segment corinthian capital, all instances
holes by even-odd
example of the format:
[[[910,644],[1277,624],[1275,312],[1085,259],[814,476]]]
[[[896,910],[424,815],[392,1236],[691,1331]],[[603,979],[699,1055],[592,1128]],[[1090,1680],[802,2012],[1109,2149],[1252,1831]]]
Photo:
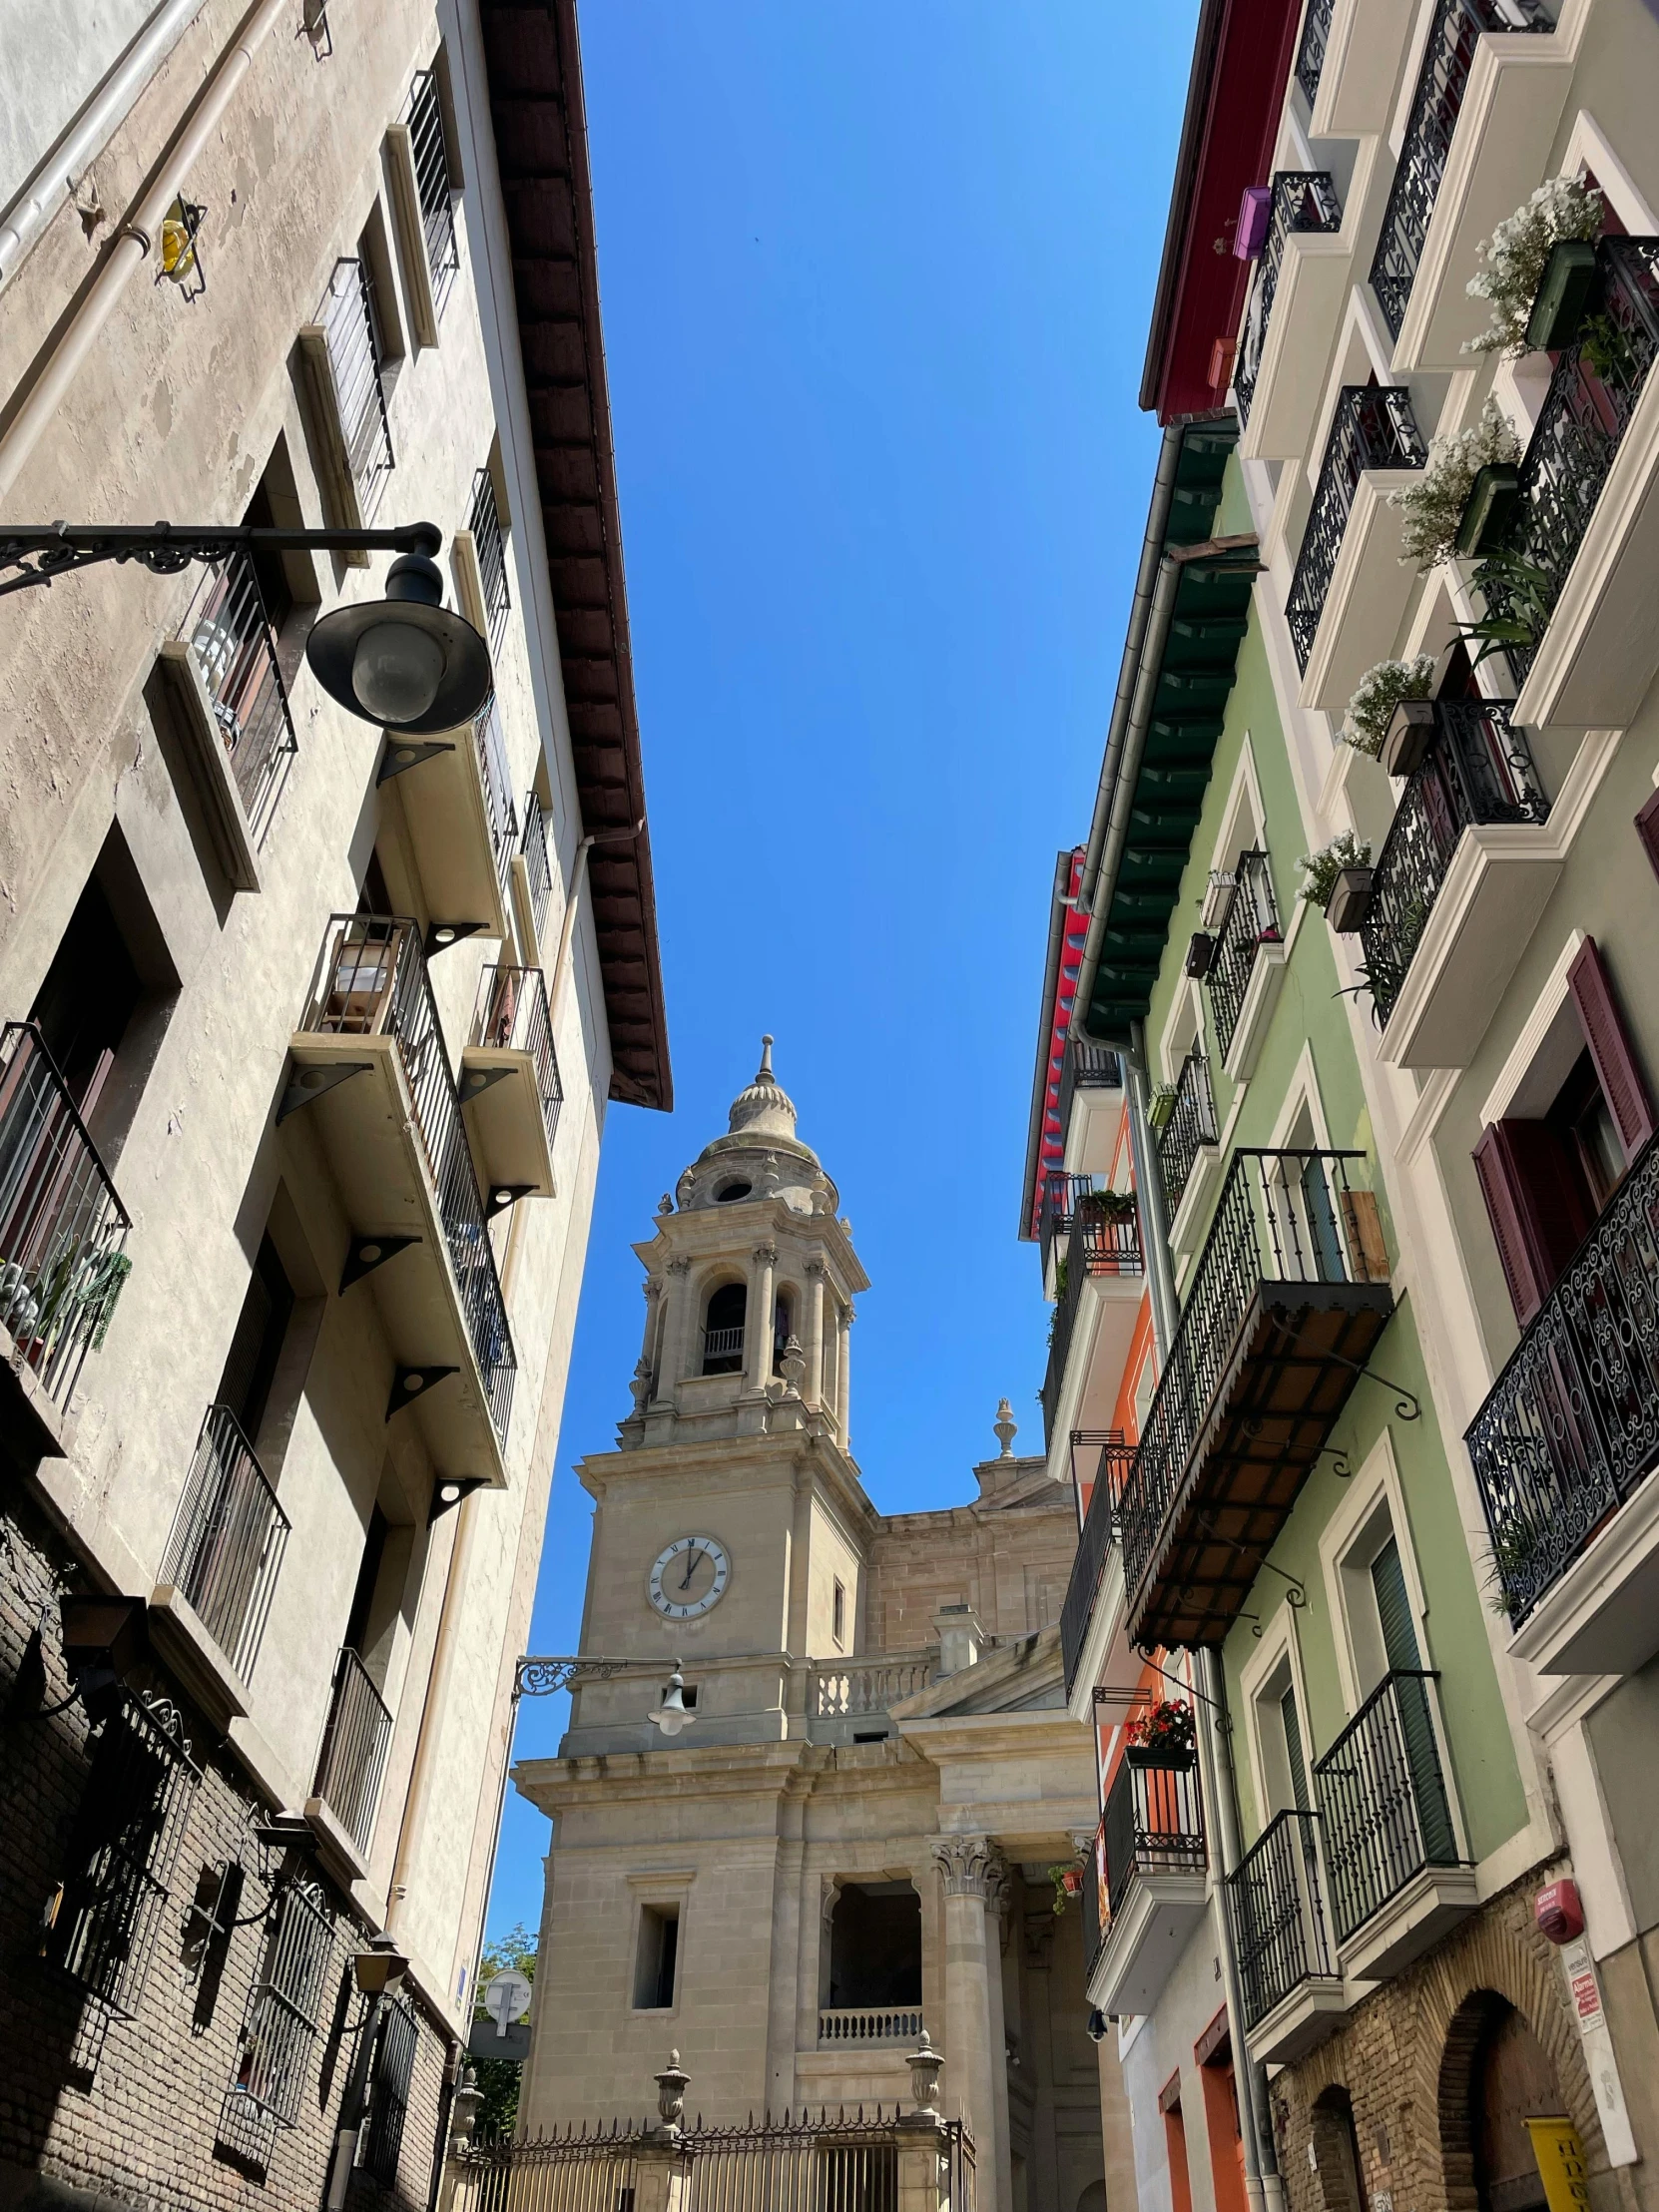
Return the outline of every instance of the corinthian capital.
[[[755,1247],[753,1254],[754,1260],[762,1266],[776,1266],[780,1257],[776,1244],[766,1243]]]
[[[966,1835],[933,1838],[931,1849],[940,1874],[945,1897],[972,1895],[988,1906],[999,1901],[1006,1887],[1006,1868],[989,1837]]]

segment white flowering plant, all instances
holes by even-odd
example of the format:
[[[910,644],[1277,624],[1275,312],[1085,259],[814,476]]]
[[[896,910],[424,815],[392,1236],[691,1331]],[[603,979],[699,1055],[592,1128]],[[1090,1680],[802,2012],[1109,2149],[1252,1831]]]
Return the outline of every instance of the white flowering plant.
[[[1451,553],[1473,481],[1480,468],[1495,463],[1517,464],[1521,456],[1521,442],[1513,424],[1489,394],[1476,421],[1461,430],[1433,438],[1426,461],[1410,485],[1388,493],[1388,502],[1403,513],[1401,563],[1425,573]]]
[[[1419,654],[1406,661],[1384,660],[1365,673],[1348,705],[1344,743],[1374,759],[1379,757],[1396,705],[1403,699],[1428,699],[1436,663],[1432,655]]]
[[[1488,329],[1462,346],[1463,353],[1499,352],[1513,359],[1527,351],[1526,330],[1552,247],[1565,240],[1592,240],[1598,235],[1604,210],[1601,192],[1577,179],[1555,178],[1538,187],[1523,206],[1497,226],[1480,251],[1485,267],[1466,284],[1468,295],[1488,301],[1493,311]]]
[[[1357,840],[1352,830],[1344,830],[1324,847],[1300,857],[1297,863],[1304,876],[1297,895],[1324,910],[1328,906],[1341,873],[1348,868],[1370,866],[1372,858],[1372,846],[1369,840]]]

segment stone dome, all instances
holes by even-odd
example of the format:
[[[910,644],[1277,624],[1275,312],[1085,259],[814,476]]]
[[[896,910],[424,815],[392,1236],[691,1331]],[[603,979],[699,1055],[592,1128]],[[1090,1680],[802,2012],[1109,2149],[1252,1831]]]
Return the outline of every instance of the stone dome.
[[[815,1153],[796,1136],[797,1109],[777,1079],[772,1062],[773,1036],[763,1037],[761,1063],[754,1080],[737,1095],[730,1108],[728,1133],[712,1141],[682,1175],[675,1196],[680,1211],[753,1200],[780,1198],[802,1213],[834,1214],[839,1200],[834,1186],[823,1170]]]

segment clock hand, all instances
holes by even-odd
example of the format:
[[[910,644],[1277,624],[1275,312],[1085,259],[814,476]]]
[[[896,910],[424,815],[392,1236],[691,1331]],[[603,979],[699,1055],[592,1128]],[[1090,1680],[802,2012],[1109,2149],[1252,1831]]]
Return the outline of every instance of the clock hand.
[[[680,1586],[682,1590],[689,1589],[693,1571],[702,1553],[694,1548],[688,1555],[686,1571]]]

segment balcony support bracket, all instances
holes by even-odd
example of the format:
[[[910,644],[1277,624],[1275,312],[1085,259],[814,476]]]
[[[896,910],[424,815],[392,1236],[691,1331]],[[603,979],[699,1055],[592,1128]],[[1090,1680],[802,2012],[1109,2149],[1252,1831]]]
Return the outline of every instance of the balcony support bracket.
[[[454,753],[457,746],[451,741],[434,742],[391,739],[389,735],[376,775],[376,789],[393,778],[444,753]]]
[[[491,929],[491,924],[481,920],[433,921],[428,924],[423,941],[423,950],[427,961],[465,938]]]
[[[483,1066],[463,1066],[460,1078],[460,1092],[463,1104],[470,1103],[495,1084],[517,1071],[509,1065]]]
[[[387,1423],[404,1406],[426,1392],[443,1380],[460,1372],[458,1366],[409,1366],[396,1365],[385,1416]]]
[[[1223,1534],[1215,1525],[1213,1516],[1195,1515],[1196,1522],[1212,1540],[1223,1544],[1242,1556],[1254,1559],[1258,1572],[1265,1569],[1281,1577],[1288,1585],[1286,1601],[1293,1609],[1304,1609],[1308,1601],[1304,1582],[1261,1555],[1260,1551]],[[1251,1619],[1253,1626],[1253,1636],[1259,1640],[1264,1633],[1259,1616],[1242,1612],[1238,1617]]]
[[[371,1070],[372,1062],[342,1062],[324,1066],[309,1067],[295,1070],[284,1090],[276,1112],[276,1121],[278,1126],[291,1114],[351,1077]]]
[[[538,1185],[514,1183],[490,1186],[485,1195],[485,1212],[487,1217],[492,1218],[508,1209],[522,1199],[537,1194]]]
[[[338,1292],[341,1296],[349,1287],[404,1250],[423,1241],[418,1235],[401,1234],[382,1236],[351,1236],[339,1280]]]
[[[1322,1348],[1321,1357],[1347,1367],[1359,1378],[1369,1378],[1395,1395],[1395,1417],[1407,1421],[1420,1420],[1422,1411],[1421,1402],[1415,1392],[1381,1375],[1379,1371],[1367,1364],[1356,1362],[1336,1351]]]

